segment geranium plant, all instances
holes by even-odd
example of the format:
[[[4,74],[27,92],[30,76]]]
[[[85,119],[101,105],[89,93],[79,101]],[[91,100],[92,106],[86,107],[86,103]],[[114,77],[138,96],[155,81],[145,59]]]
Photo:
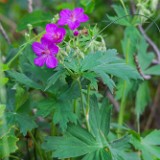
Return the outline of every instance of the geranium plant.
[[[4,91],[5,97],[1,96],[0,113],[0,158],[19,159],[52,160],[52,159],[73,160],[156,160],[160,159],[160,142],[159,138],[160,134],[160,130],[154,130],[142,136],[140,132],[140,117],[149,101],[147,80],[151,78],[151,75],[157,75],[156,69],[159,65],[150,66],[154,58],[153,53],[147,54],[147,43],[136,27],[140,22],[140,17],[136,17],[128,16],[127,10],[122,2],[124,9],[118,6],[113,6],[117,14],[117,17],[107,16],[113,23],[117,23],[126,27],[124,31],[124,38],[122,41],[122,47],[123,55],[118,53],[117,49],[107,49],[105,39],[100,30],[98,25],[91,25],[90,18],[91,13],[87,14],[84,9],[80,7],[72,9],[63,9],[52,19],[46,21],[45,25],[33,23],[29,24],[26,20],[18,25],[20,29],[27,28],[26,40],[11,58],[9,57],[5,64],[1,65],[0,75],[3,79],[8,78],[8,82],[5,82],[6,87],[2,86],[0,91]],[[136,129],[124,124],[124,119],[127,102],[130,92],[136,89],[135,117]],[[111,118],[114,113],[114,107],[117,100],[121,101],[116,118],[118,119]],[[41,26],[40,32],[33,32],[37,26]],[[29,14],[26,19],[37,14],[36,11]],[[112,123],[117,119],[118,123]],[[26,148],[23,147],[26,142]],[[116,101],[113,97],[116,96]]]

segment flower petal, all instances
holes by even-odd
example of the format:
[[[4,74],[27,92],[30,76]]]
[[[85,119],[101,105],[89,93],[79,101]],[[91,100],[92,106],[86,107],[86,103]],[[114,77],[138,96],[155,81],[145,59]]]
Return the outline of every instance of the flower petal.
[[[60,17],[65,17],[66,18],[70,17],[70,13],[71,15],[72,11],[68,9],[63,9],[60,13]]]
[[[76,21],[74,22],[69,22],[68,25],[71,30],[74,30],[80,26],[80,22]]]
[[[40,56],[34,59],[34,64],[40,67],[41,67],[45,64],[47,57],[46,55],[41,55],[43,56]]]
[[[33,44],[32,42],[32,49],[37,56],[40,56],[44,50],[44,48],[42,44],[38,42],[34,42]]]
[[[60,14],[60,18],[57,23],[58,23],[58,25],[62,26],[67,24],[68,19],[69,19],[72,12],[72,11],[68,9],[65,9],[61,11]]]
[[[78,17],[79,16],[84,13],[84,9],[82,8],[76,8],[73,10],[73,14],[76,15],[77,19]]]
[[[46,31],[49,32],[53,32],[57,29],[57,25],[55,24],[47,24],[46,27]]]
[[[89,20],[89,18],[86,14],[82,14],[82,16],[81,14],[78,20],[80,21],[78,22],[85,22]]]
[[[50,53],[52,56],[58,53],[59,49],[60,48],[53,43],[51,43],[48,45],[48,49],[50,50]]]
[[[42,44],[44,48],[45,48],[49,47],[47,46],[52,42],[48,39],[43,35],[43,37],[41,39],[41,44]]]
[[[56,57],[52,56],[48,56],[46,60],[46,66],[49,68],[55,68],[58,64],[58,59],[57,61]]]

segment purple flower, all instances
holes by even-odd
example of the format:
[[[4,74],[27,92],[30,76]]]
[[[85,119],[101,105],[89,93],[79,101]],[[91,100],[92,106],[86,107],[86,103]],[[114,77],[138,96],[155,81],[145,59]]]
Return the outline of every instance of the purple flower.
[[[42,67],[45,63],[48,68],[55,68],[57,66],[58,62],[58,61],[55,56],[58,53],[59,49],[53,42],[46,40],[48,39],[42,38],[41,39],[41,43],[39,42],[35,42],[32,44],[32,48],[35,53],[37,56],[38,57],[34,59],[35,66],[36,65]]]
[[[84,10],[81,8],[76,8],[73,10],[65,9],[60,12],[60,18],[58,22],[58,25],[62,26],[67,25],[68,25],[71,30],[74,30],[80,26],[80,23],[85,22],[89,20],[89,18],[85,13],[84,15]]]
[[[45,33],[43,37],[53,42],[54,43],[58,43],[62,42],[66,33],[65,29],[63,28],[58,28],[56,24],[47,24],[46,27],[46,35]]]

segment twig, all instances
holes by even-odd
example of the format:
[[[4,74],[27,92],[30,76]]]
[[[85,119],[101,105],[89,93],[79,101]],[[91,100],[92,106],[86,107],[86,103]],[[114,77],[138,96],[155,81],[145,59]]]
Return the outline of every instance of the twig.
[[[160,51],[154,42],[150,39],[146,33],[146,31],[148,30],[148,27],[147,28],[147,30],[145,30],[143,29],[142,25],[139,25],[138,27],[140,32],[141,32],[145,39],[153,49],[157,55],[157,59],[159,60],[153,60],[153,63],[158,64],[156,63],[160,63]],[[133,0],[131,0],[131,8],[134,15],[136,12],[135,4]],[[154,24],[155,25],[156,24],[155,21],[157,21],[159,17],[151,23],[153,25]],[[150,26],[152,25],[150,25],[148,25]]]
[[[107,91],[106,95],[115,108],[118,113],[119,111],[119,105],[118,101],[114,99],[113,95],[108,91]]]
[[[159,83],[156,93],[153,104],[151,109],[151,113],[150,114],[147,122],[145,128],[145,130],[149,129],[150,126],[153,120],[154,114],[155,116],[156,111],[160,104],[160,83]]]
[[[149,38],[141,25],[138,26],[138,27],[140,31],[146,40],[148,42],[155,52],[157,56],[158,61],[160,64],[160,50],[159,49],[153,41]]]
[[[6,24],[8,25],[6,26],[10,26],[9,27],[13,29],[11,30],[15,30],[17,25],[16,24],[16,23],[7,17],[2,14],[0,14],[0,21]]]
[[[28,0],[28,11],[30,14],[33,10],[32,3],[34,2],[32,0]]]
[[[9,44],[11,44],[11,42],[9,38],[2,25],[0,21],[0,32],[4,38],[8,43]]]

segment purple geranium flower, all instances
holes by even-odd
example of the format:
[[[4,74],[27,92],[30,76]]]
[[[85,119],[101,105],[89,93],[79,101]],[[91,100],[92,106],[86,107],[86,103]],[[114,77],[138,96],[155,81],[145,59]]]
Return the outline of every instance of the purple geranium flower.
[[[58,61],[55,56],[58,53],[59,49],[53,42],[46,40],[48,39],[42,38],[41,39],[41,43],[39,42],[35,42],[32,44],[32,48],[35,53],[37,56],[38,57],[34,59],[35,66],[36,65],[42,67],[45,63],[48,68],[55,68],[57,66],[58,62]]]
[[[58,28],[56,24],[47,24],[46,27],[46,35],[45,33],[43,37],[53,42],[54,43],[58,43],[62,42],[66,33],[65,29],[63,28]]]
[[[68,25],[71,30],[74,30],[80,26],[80,23],[85,22],[89,20],[89,18],[85,13],[84,15],[84,10],[81,8],[76,8],[73,10],[65,9],[60,12],[60,18],[58,22],[58,25],[62,26],[67,25]]]

